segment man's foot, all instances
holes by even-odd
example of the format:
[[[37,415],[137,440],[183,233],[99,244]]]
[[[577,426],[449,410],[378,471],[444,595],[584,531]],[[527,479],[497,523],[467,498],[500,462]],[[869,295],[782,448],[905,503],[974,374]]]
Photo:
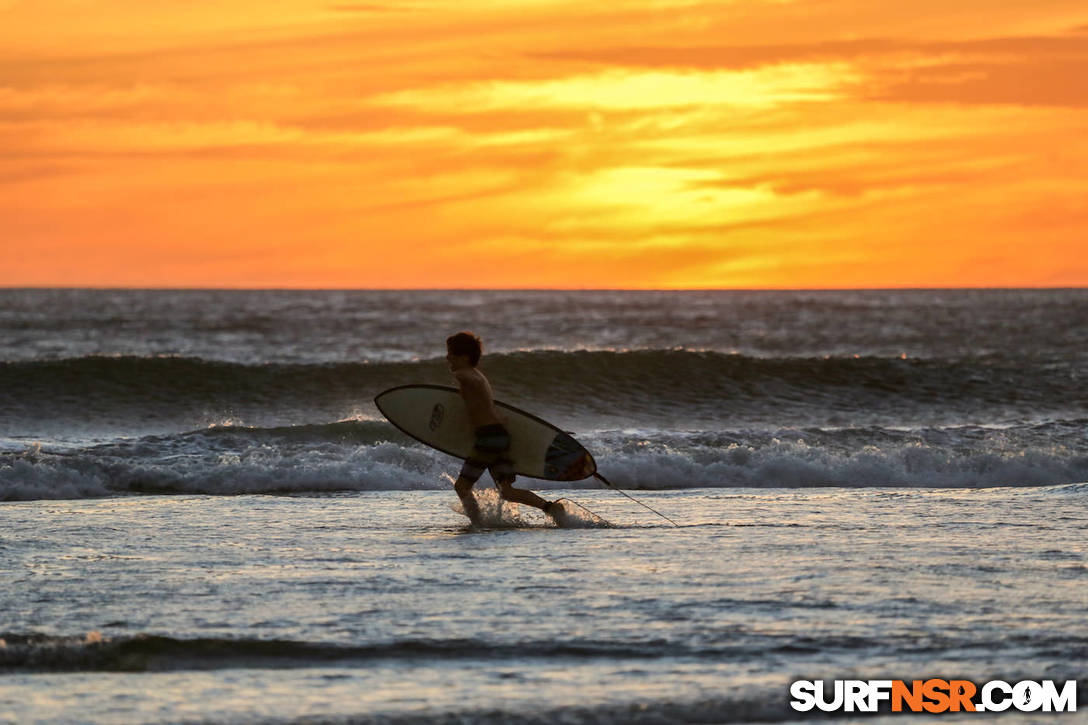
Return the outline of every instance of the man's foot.
[[[481,526],[481,517],[478,503],[474,495],[470,492],[465,496],[460,498],[465,515],[469,518],[471,523],[476,526]]]
[[[559,499],[554,501],[550,502],[542,509],[545,514],[554,520],[558,520],[558,516],[564,513],[564,508]]]

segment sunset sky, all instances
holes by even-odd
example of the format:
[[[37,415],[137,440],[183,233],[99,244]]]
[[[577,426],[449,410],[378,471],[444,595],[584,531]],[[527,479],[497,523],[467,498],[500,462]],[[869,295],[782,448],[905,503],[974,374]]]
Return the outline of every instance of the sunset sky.
[[[919,0],[903,4],[853,0],[622,1],[477,0],[376,2],[276,0],[0,0],[0,286],[738,288],[1012,286],[1088,285],[1088,8],[1083,0]]]

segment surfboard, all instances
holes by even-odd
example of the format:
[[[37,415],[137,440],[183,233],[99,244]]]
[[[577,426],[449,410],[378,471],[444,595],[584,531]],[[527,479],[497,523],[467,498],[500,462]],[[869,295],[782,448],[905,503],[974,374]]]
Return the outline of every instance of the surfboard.
[[[450,386],[416,384],[394,387],[377,395],[374,401],[380,412],[398,429],[415,439],[442,452],[464,459],[470,457],[474,444],[474,430],[469,420],[466,407],[458,389]],[[586,478],[596,473],[596,464],[591,454],[568,433],[532,414],[500,401],[494,403],[505,419],[504,424],[511,436],[511,446],[508,454],[517,474],[532,478],[562,481],[574,481]]]

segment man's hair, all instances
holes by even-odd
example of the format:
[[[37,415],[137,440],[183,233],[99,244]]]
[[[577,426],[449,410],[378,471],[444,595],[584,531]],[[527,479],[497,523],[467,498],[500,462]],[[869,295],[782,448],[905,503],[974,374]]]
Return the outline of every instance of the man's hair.
[[[474,367],[478,364],[483,348],[480,338],[470,331],[461,331],[447,338],[446,344],[449,351],[456,355],[466,355],[469,359],[470,364]]]

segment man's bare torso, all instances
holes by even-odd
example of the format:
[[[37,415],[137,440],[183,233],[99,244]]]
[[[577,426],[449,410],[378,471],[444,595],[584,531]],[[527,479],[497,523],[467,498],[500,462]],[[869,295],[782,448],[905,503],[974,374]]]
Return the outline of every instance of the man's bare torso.
[[[492,389],[489,382],[482,372],[475,368],[464,368],[453,372],[459,386],[461,395],[465,402],[470,422],[474,428],[502,422],[494,405]]]

